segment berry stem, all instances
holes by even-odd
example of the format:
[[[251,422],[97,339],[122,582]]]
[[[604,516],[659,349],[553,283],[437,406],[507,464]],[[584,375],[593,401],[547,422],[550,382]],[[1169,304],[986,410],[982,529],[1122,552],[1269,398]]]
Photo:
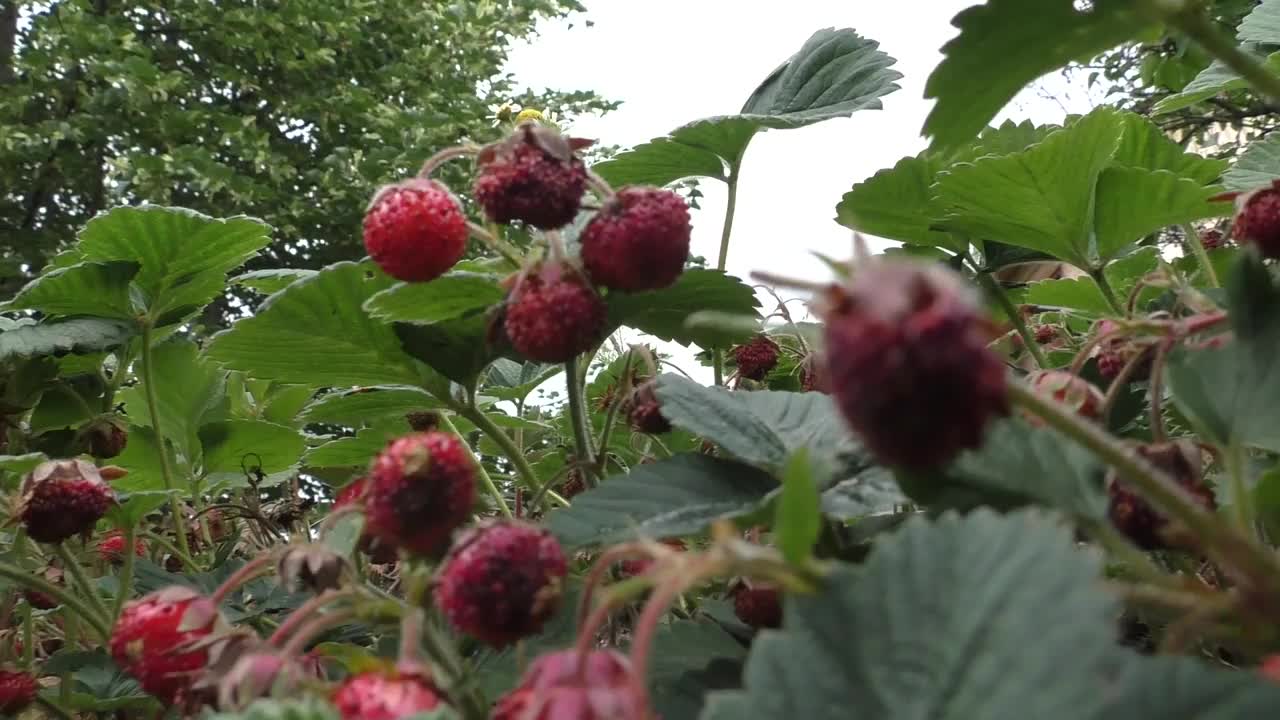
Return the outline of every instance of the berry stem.
[[[1200,3],[1187,3],[1181,8],[1170,10],[1164,8],[1159,0],[1147,0],[1146,5],[1166,22],[1189,37],[1211,56],[1217,59],[1246,80],[1258,91],[1274,101],[1280,101],[1280,78],[1256,58],[1240,48],[1232,38],[1221,31],[1213,20],[1203,9]]]
[[[731,170],[727,181],[727,196],[717,263],[717,269],[722,271],[726,269],[729,249],[736,209],[738,184],[738,169],[741,159],[740,155],[730,165]],[[724,386],[724,352],[720,349],[715,349],[712,354],[714,382],[716,386]]]
[[[124,554],[122,567],[118,579],[119,586],[111,618],[118,618],[126,602],[131,598],[133,591],[134,571],[136,552],[136,528],[133,523],[128,523],[122,530],[124,541]]]
[[[1232,507],[1232,515],[1234,522],[1243,532],[1252,537],[1258,537],[1255,520],[1256,512],[1248,481],[1248,459],[1243,446],[1238,442],[1232,442],[1223,452],[1224,463],[1227,470],[1230,482]]]
[[[1022,314],[1018,310],[1005,290],[989,273],[977,271],[977,276],[980,284],[990,297],[996,300],[1009,319],[1022,340],[1024,348],[1029,352],[1040,369],[1047,369],[1049,365],[1034,335],[1027,326]]]
[[[567,393],[572,427],[576,446],[576,457],[582,465],[580,470],[587,488],[594,488],[598,483],[596,471],[596,459],[587,422],[583,379],[578,372],[578,357],[572,357],[565,364]]]
[[[106,643],[109,639],[110,633],[104,620],[96,615],[90,607],[84,603],[74,594],[27,570],[4,562],[0,562],[0,577],[52,597],[57,600],[73,614],[84,618]]]
[[[281,656],[287,659],[295,658],[306,646],[313,639],[318,635],[330,629],[347,623],[357,617],[357,613],[350,609],[344,609],[314,617],[308,622],[302,625],[281,650]]]
[[[478,477],[482,486],[491,497],[504,517],[509,518],[513,517],[512,511],[508,505],[503,494],[483,465],[480,459],[474,452],[465,438],[461,436],[456,427],[446,414],[439,414],[439,425],[442,430],[458,437],[461,445],[465,448],[473,463]]]
[[[1202,242],[1200,235],[1190,223],[1183,224],[1184,240],[1190,251],[1195,257],[1211,288],[1220,288],[1221,284],[1214,267]]]
[[[34,618],[33,609],[30,603],[22,603],[21,610],[22,635],[23,649],[20,660],[23,668],[28,670],[32,668],[34,663]]]
[[[183,562],[184,566],[189,567],[194,567],[194,561],[188,556],[184,556],[180,549],[167,538],[156,533],[144,530],[143,537],[150,542],[153,542],[169,552]]]
[[[153,322],[149,319],[143,322],[141,344],[142,378],[151,426],[156,438],[163,484],[168,497],[176,539],[180,557],[188,569],[194,569],[180,502],[178,501],[173,472],[169,462],[167,446],[161,424],[158,406],[158,396],[154,381],[153,362]]]
[[[541,488],[537,475],[512,439],[485,414],[473,405],[451,403],[451,407],[462,417],[468,420],[500,447],[507,458],[511,462],[524,485],[531,491],[537,491]],[[554,491],[548,490],[545,494],[548,498],[564,507],[568,507],[570,503]]]
[[[58,720],[74,720],[73,716],[56,703],[43,695],[37,694],[34,700],[35,704],[48,713],[49,716]]]
[[[609,406],[599,440],[600,456],[596,462],[596,475],[601,478],[605,477],[609,442],[615,424],[619,409],[631,392],[631,366],[637,349],[634,345],[628,352],[624,360],[622,377],[618,391]],[[642,349],[648,358],[652,377],[656,377],[656,371],[653,367],[652,358],[647,355],[647,349]]]
[[[1165,365],[1168,353],[1173,344],[1173,339],[1165,338],[1157,347],[1153,362],[1148,391],[1149,395],[1149,424],[1153,442],[1165,442],[1167,435],[1162,409],[1164,389],[1164,379]]]
[[[509,262],[519,268],[522,264],[521,255],[518,249],[503,240],[499,236],[488,229],[473,222],[468,222],[467,226],[471,237],[479,241]]]
[[[1092,452],[1117,471],[1122,479],[1134,488],[1158,510],[1187,528],[1200,542],[1207,553],[1223,567],[1232,569],[1251,585],[1274,596],[1280,596],[1280,574],[1271,552],[1250,541],[1231,526],[1219,522],[1216,516],[1200,506],[1191,495],[1163,472],[1094,423],[1077,415],[1074,411],[1053,399],[1039,394],[1020,381],[1012,380],[1007,385],[1010,401],[1044,420],[1047,424]]]
[[[1090,276],[1095,282],[1109,306],[1116,316],[1122,318],[1127,316],[1123,306],[1102,269],[1098,269],[1089,271]]]
[[[587,624],[587,619],[591,615],[595,589],[599,586],[605,575],[614,563],[632,559],[651,558],[651,554],[642,542],[632,542],[611,547],[600,555],[591,567],[584,579],[582,592],[578,609],[577,624],[579,628],[585,628]]]
[[[1149,347],[1134,355],[1123,367],[1113,380],[1108,388],[1098,415],[1105,421],[1109,421],[1110,415],[1121,393],[1128,386],[1131,379],[1144,361],[1148,359],[1150,351]]]
[[[237,570],[210,595],[210,601],[216,606],[220,606],[225,599],[236,589],[253,579],[268,572],[267,566],[276,561],[275,553],[268,553],[254,558]]]
[[[79,561],[68,549],[65,543],[58,543],[55,547],[55,553],[80,590],[98,617],[107,620],[113,618],[94,583],[88,577]]]
[[[287,637],[322,608],[327,605],[350,594],[350,590],[329,590],[308,600],[292,612],[274,631],[267,641],[269,645],[280,647]]]
[[[426,160],[418,173],[417,177],[427,179],[439,167],[450,160],[461,157],[474,156],[479,152],[479,148],[471,145],[461,145],[444,149],[434,154]]]
[[[588,168],[586,172],[589,186],[604,200],[607,201],[612,198],[616,194],[613,187],[602,177]]]

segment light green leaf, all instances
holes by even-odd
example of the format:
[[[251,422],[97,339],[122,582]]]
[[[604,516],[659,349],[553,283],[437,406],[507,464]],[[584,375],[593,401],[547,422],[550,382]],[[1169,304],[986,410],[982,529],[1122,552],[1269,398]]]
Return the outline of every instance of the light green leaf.
[[[1096,717],[1100,720],[1134,720],[1138,718],[1153,718],[1223,720],[1240,720],[1268,717],[1280,703],[1280,688],[1259,673],[1211,666],[1190,657],[1159,656],[1150,658],[1126,656],[1115,663],[1122,671],[1116,673],[1115,687],[1122,689]]]
[[[19,478],[29,472],[41,463],[50,459],[42,452],[33,452],[20,455],[0,455],[0,474],[7,474],[12,482],[6,483],[6,488],[16,487]]]
[[[1235,164],[1224,176],[1224,184],[1229,191],[1249,191],[1268,186],[1274,181],[1280,178],[1280,135],[1272,134],[1264,138],[1250,142]]]
[[[41,355],[61,355],[67,353],[85,354],[111,349],[120,346],[132,338],[136,331],[132,324],[114,320],[91,318],[74,318],[62,322],[22,325],[0,332],[0,361],[15,357],[29,357]]]
[[[340,716],[336,708],[327,701],[316,697],[306,699],[261,699],[256,701],[243,711],[233,712],[211,713],[205,716],[207,720],[339,720]]]
[[[791,455],[782,473],[783,487],[780,499],[777,505],[774,524],[775,542],[787,561],[794,564],[800,564],[808,558],[821,532],[822,520],[814,470],[810,463],[807,449],[801,448]]]
[[[472,273],[453,272],[429,282],[419,283],[400,283],[369,298],[363,306],[372,317],[383,320],[430,324],[474,313],[501,302],[505,293],[493,277]]]
[[[777,482],[766,473],[745,465],[694,453],[638,466],[625,475],[608,478],[598,487],[576,496],[571,507],[551,511],[548,517],[549,527],[566,546],[573,547],[615,543],[640,537],[663,538],[703,533],[714,520],[736,518],[756,511],[769,493],[777,488]]]
[[[246,468],[250,470],[258,466],[264,473],[272,473],[284,470],[296,464],[306,447],[304,437],[292,428],[264,421],[244,420],[232,420],[205,425],[199,429],[199,437],[204,449],[203,462],[205,474],[222,473],[244,474]]]
[[[368,466],[373,457],[383,450],[390,441],[407,431],[407,425],[404,429],[391,425],[378,425],[359,430],[355,436],[336,439],[313,448],[306,453],[302,460],[305,466],[317,468],[363,468]]]
[[[1197,153],[1187,151],[1170,137],[1165,131],[1145,117],[1135,113],[1125,112],[1120,115],[1124,128],[1124,133],[1112,163],[1121,167],[1168,171],[1180,177],[1194,180],[1200,185],[1208,185],[1217,181],[1229,165],[1227,161],[1206,157]]]
[[[305,385],[289,385],[273,383],[261,411],[262,419],[281,425],[298,425],[297,416],[308,403],[315,394],[315,388]]]
[[[326,268],[313,277],[296,282],[266,300],[254,316],[240,320],[230,329],[216,334],[207,347],[207,356],[231,369],[241,370],[256,378],[319,386],[414,384],[418,379],[410,358],[401,350],[399,341],[389,327],[368,317],[361,308],[363,301],[392,284],[390,279],[357,263],[341,262]]]
[[[1270,45],[1280,45],[1280,0],[1263,0],[1243,19],[1238,28],[1238,39],[1242,42]]]
[[[343,557],[351,558],[360,540],[365,523],[364,513],[349,513],[337,519],[324,535],[324,543],[329,549]]]
[[[403,420],[407,413],[439,407],[439,402],[422,389],[408,386],[375,386],[344,392],[331,392],[314,401],[303,410],[300,420],[305,423],[319,423],[343,425],[349,427],[377,424],[390,420]]]
[[[540,385],[561,372],[563,365],[546,365],[534,362],[520,362],[500,357],[490,365],[484,386],[485,394],[504,400],[523,400]]]
[[[1069,310],[1091,315],[1105,315],[1111,312],[1109,304],[1094,280],[1088,277],[1078,277],[1047,280],[1031,283],[1022,296],[1022,301],[1027,304],[1065,310]]]
[[[674,621],[659,628],[653,639],[653,665],[648,679],[655,715],[663,720],[696,720],[711,690],[738,687],[742,663],[746,654],[745,647],[714,622],[705,619],[697,621],[684,620]]]
[[[270,295],[281,290],[297,281],[315,276],[318,271],[309,269],[275,268],[247,272],[231,278],[228,282],[250,288],[264,294]]]
[[[1133,243],[1162,228],[1211,217],[1230,215],[1233,207],[1229,202],[1211,202],[1210,198],[1220,193],[1220,188],[1203,186],[1192,180],[1163,170],[1155,171],[1124,167],[1110,167],[1098,179],[1094,212],[1095,248],[1091,255],[1104,263],[1119,255]]]
[[[130,281],[138,273],[139,265],[135,262],[122,262],[82,263],[53,270],[40,276],[23,287],[9,303],[9,309],[36,309],[51,315],[82,315],[129,320],[136,316],[129,292]]]
[[[610,294],[607,299],[609,328],[616,328],[625,325],[665,340],[677,342],[683,345],[696,344],[704,348],[718,347],[723,338],[716,329],[686,327],[686,319],[695,312],[712,310],[744,317],[758,317],[759,301],[751,287],[735,277],[716,270],[695,269],[685,271],[672,286],[660,290],[631,294],[618,292]]]
[[[880,171],[845,194],[836,209],[838,223],[849,228],[888,239],[921,245],[951,247],[953,243],[948,235],[933,229],[939,213],[931,188],[943,164],[931,156],[902,158],[893,168]]]
[[[175,337],[155,347],[152,353],[153,367],[151,372],[156,388],[160,427],[187,460],[195,462],[200,445],[197,439],[197,429],[206,422],[210,421],[226,398],[226,373],[199,356],[197,347],[189,340]],[[119,397],[125,404],[129,415],[133,423],[150,427],[152,423],[143,385],[139,384],[120,391]]]
[[[131,425],[128,429],[128,442],[123,452],[111,461],[114,465],[125,468],[129,473],[125,477],[112,482],[112,486],[122,492],[134,493],[164,490],[164,483],[159,460],[159,451],[154,432],[150,427]],[[171,469],[178,466],[172,452],[166,449],[169,454]]]
[[[440,375],[464,386],[473,386],[481,373],[495,360],[506,355],[515,355],[509,345],[490,342],[491,319],[489,312],[454,318],[427,325],[400,322],[394,324],[394,330],[405,352],[428,366]]]
[[[1153,116],[1172,112],[1192,106],[1223,93],[1249,89],[1251,84],[1220,61],[1216,59],[1177,94],[1164,98],[1153,107]],[[1280,70],[1280,53],[1274,53],[1268,56],[1246,46],[1245,50],[1253,54],[1273,72]]]

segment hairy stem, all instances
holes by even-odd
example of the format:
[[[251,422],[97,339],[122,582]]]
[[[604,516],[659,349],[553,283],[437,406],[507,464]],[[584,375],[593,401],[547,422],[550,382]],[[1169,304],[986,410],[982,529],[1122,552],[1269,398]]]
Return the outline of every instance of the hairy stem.
[[[439,422],[440,428],[447,432],[459,437],[462,445],[467,451],[475,467],[481,485],[494,501],[502,515],[507,518],[512,518],[513,514],[501,491],[483,465],[480,459],[472,450],[466,440],[462,438],[456,427],[446,414],[439,414]]]
[[[1233,38],[1224,33],[1198,4],[1175,12],[1161,11],[1156,0],[1147,0],[1148,6],[1156,6],[1156,13],[1164,15],[1164,20],[1197,43],[1202,49],[1249,82],[1253,88],[1273,101],[1280,101],[1280,78],[1256,58],[1240,48]]]
[[[92,606],[97,616],[108,621],[113,617],[101,597],[96,586],[86,574],[78,559],[68,550],[65,543],[60,543],[55,546],[55,553],[62,562],[65,568],[88,601],[88,604]]]
[[[292,612],[274,631],[267,642],[272,646],[279,647],[295,630],[312,617],[323,607],[350,594],[349,590],[329,590],[308,600]]]
[[[537,475],[512,439],[484,413],[474,406],[455,404],[453,409],[473,424],[483,433],[497,444],[512,464],[525,487],[534,492],[540,489]],[[545,496],[565,507],[569,505],[568,501],[553,491],[547,491]]]
[[[267,566],[276,561],[274,553],[268,553],[254,558],[237,570],[219,586],[215,590],[209,598],[214,605],[219,605],[233,592],[238,588],[253,579],[268,572]]]
[[[1248,481],[1248,460],[1243,445],[1234,441],[1229,447],[1224,448],[1224,461],[1229,477],[1232,501],[1232,518],[1237,527],[1249,536],[1256,537],[1257,533],[1255,521],[1256,513]]]
[[[575,441],[577,459],[580,463],[580,470],[587,488],[594,488],[598,483],[595,455],[587,420],[586,403],[583,380],[578,370],[578,358],[574,357],[565,363],[567,392],[571,423]]]
[[[727,180],[727,198],[717,263],[717,269],[722,271],[726,269],[730,243],[736,209],[739,172],[738,167],[741,156],[731,166],[731,171]],[[716,349],[713,353],[713,369],[715,385],[721,387],[724,383],[724,373],[723,366],[724,360],[723,351]]]
[[[8,563],[0,562],[0,577],[19,585],[52,597],[74,614],[84,618],[104,642],[109,641],[110,633],[105,621],[75,595],[64,588],[57,586],[40,576]]]
[[[1211,287],[1216,288],[1221,288],[1220,281],[1201,239],[1200,235],[1191,224],[1183,224],[1184,240],[1187,246],[1196,259],[1200,267]]]
[[[1094,280],[1111,310],[1115,313],[1117,317],[1127,317],[1124,308],[1102,269],[1090,271],[1089,274]]]
[[[118,591],[113,613],[111,617],[118,618],[126,602],[131,598],[133,591],[134,570],[136,554],[135,550],[136,538],[136,527],[132,524],[128,524],[122,531],[125,545],[121,571],[118,577]]]
[[[147,405],[152,429],[155,433],[159,456],[161,474],[164,487],[168,496],[177,545],[182,559],[189,569],[193,569],[190,564],[192,556],[172,470],[170,466],[166,443],[159,415],[157,390],[155,386],[153,369],[152,334],[153,330],[151,321],[143,323],[141,343],[142,363],[141,371]]]
[[[995,299],[1007,316],[1022,340],[1024,346],[1031,355],[1039,368],[1044,369],[1049,366],[1047,360],[1034,335],[1029,329],[1022,314],[1016,307],[1003,287],[988,273],[978,271],[977,276],[981,285],[991,297]]]

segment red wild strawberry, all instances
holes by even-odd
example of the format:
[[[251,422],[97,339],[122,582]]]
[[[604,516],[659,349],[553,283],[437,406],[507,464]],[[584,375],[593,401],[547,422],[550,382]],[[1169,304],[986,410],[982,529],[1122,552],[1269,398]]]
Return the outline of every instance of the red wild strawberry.
[[[359,540],[358,548],[367,555],[372,563],[381,565],[395,563],[400,559],[395,546],[381,541],[376,536],[372,534],[366,526]],[[333,506],[334,510],[353,504],[363,503],[368,486],[368,478],[361,476],[342,488],[336,496]]]
[[[632,677],[632,670],[626,658],[617,652],[606,650],[592,650],[584,656],[572,649],[544,654],[533,661],[516,688],[498,700],[491,716],[492,720],[643,720],[649,716]]]
[[[123,561],[125,548],[125,538],[123,533],[119,531],[112,531],[106,535],[97,547],[98,554],[102,560],[112,563],[118,563]],[[135,539],[134,546],[135,555],[140,557],[146,555],[146,544],[140,539]]]
[[[1140,547],[1151,550],[1180,546],[1179,528],[1173,525],[1144,499],[1124,485],[1113,472],[1109,478],[1109,516],[1114,526]],[[1216,509],[1216,499],[1212,489],[1204,483],[1202,457],[1198,446],[1190,441],[1138,445],[1135,449],[1139,455],[1170,476],[1202,505],[1209,509]]]
[[[745,624],[756,629],[782,627],[782,610],[780,593],[776,587],[758,584],[749,587],[745,584],[739,586],[733,594],[735,615]]]
[[[45,543],[59,543],[73,536],[91,532],[94,526],[116,502],[115,493],[106,483],[99,469],[90,463],[80,460],[57,460],[42,463],[30,472],[22,482],[17,514],[32,539]]]
[[[1079,415],[1091,420],[1100,420],[1105,399],[1101,391],[1095,386],[1082,378],[1065,371],[1054,370],[1032,372],[1027,379],[1028,384],[1036,391],[1068,406]],[[1037,416],[1026,412],[1025,417],[1033,425],[1043,428],[1044,422]]]
[[[406,282],[424,282],[437,278],[455,265],[463,255],[468,235],[466,219],[456,198],[442,185],[435,181],[415,178],[380,190],[375,196],[365,217],[363,227],[365,247],[372,259],[390,276]]]
[[[579,469],[575,468],[568,471],[566,475],[566,480],[559,493],[566,499],[570,499],[582,493],[586,488],[583,476]]]
[[[1237,208],[1232,229],[1233,236],[1240,241],[1256,246],[1263,257],[1272,258],[1280,258],[1280,181],[1274,181],[1272,185],[1236,197]]]
[[[1149,348],[1136,343],[1124,335],[1120,325],[1111,320],[1104,319],[1097,322],[1094,329],[1095,337],[1106,336],[1098,343],[1096,358],[1099,375],[1105,380],[1110,381],[1116,379],[1130,362],[1139,355],[1145,355],[1145,359],[1140,361],[1130,377],[1130,381],[1142,381],[1150,376],[1153,359]]]
[[[1260,674],[1266,679],[1274,683],[1280,684],[1280,655],[1273,654],[1265,657],[1262,662],[1259,668]]]
[[[1057,331],[1052,325],[1042,325],[1035,328],[1034,338],[1037,343],[1042,345],[1051,343],[1057,336]]]
[[[619,190],[615,196],[606,201],[600,211],[586,226],[581,236],[581,256],[584,265],[593,282],[610,289],[632,292],[660,289],[673,284],[683,271],[689,251],[691,229],[688,208],[684,200],[674,192],[650,187],[630,187]]]
[[[815,392],[828,393],[825,371],[822,366],[821,356],[811,353],[800,365],[800,384],[803,392]]]
[[[476,528],[459,538],[437,577],[434,592],[436,603],[454,627],[494,647],[500,648],[537,633],[559,606],[563,580],[567,572],[567,562],[558,541],[545,529],[520,522],[503,521]]]
[[[1227,243],[1226,239],[1221,231],[1214,229],[1208,229],[1200,233],[1200,241],[1205,250],[1212,251],[1224,247]]]
[[[218,612],[212,601],[187,588],[175,586],[163,589],[126,604],[113,629],[110,641],[110,652],[118,665],[138,680],[144,690],[168,704],[174,703],[194,682],[196,673],[204,668],[208,660],[208,649],[204,644],[222,625]]]
[[[11,670],[0,669],[0,715],[9,716],[15,716],[30,705],[34,700],[39,688],[37,681],[30,673]]]
[[[589,350],[601,339],[605,328],[606,306],[599,296],[580,275],[565,263],[545,262],[527,269],[518,277],[508,298],[504,323],[506,332],[516,350],[529,359],[547,363],[562,363]]]
[[[731,351],[737,367],[739,377],[757,381],[763,380],[768,373],[776,367],[779,357],[779,346],[771,339],[767,335],[759,334],[746,344],[736,347]]]
[[[83,432],[89,454],[98,459],[107,459],[117,457],[127,446],[128,435],[119,419],[111,418],[100,418],[89,425]]]
[[[649,380],[635,389],[629,403],[629,420],[632,427],[639,432],[654,435],[663,434],[671,431],[672,427],[669,421],[662,415],[660,402],[656,394],[656,380]]]
[[[475,498],[475,470],[473,458],[457,436],[441,432],[411,433],[390,443],[374,461],[369,477],[369,486],[365,496],[367,527],[370,533],[383,543],[421,555],[432,555],[443,548],[454,530],[469,519]]]
[[[366,672],[348,678],[337,688],[332,697],[333,703],[343,720],[398,720],[432,710],[444,704],[441,694],[426,678],[407,674],[388,674],[380,672]]]
[[[980,446],[989,421],[1008,413],[1005,365],[987,346],[992,333],[970,288],[954,274],[940,267],[903,260],[876,260],[859,269],[848,287],[832,288],[827,299],[824,362],[832,395],[850,426],[881,461],[913,470],[926,470],[948,462],[963,450]]]
[[[575,153],[583,141],[566,138],[553,128],[527,123],[518,127],[507,139],[487,146],[477,157],[478,173],[473,188],[475,198],[490,220],[504,224],[519,220],[542,230],[559,228],[573,221],[579,210],[586,187],[587,174],[585,166]]]

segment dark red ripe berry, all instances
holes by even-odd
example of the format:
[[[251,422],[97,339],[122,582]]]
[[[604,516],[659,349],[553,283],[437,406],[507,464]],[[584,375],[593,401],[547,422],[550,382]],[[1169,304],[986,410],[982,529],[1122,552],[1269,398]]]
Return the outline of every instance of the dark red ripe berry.
[[[534,661],[524,675],[519,686],[498,700],[491,716],[492,720],[641,720],[649,716],[643,699],[638,696],[629,663],[621,654],[606,650],[589,651],[585,658],[574,649],[543,654]]]
[[[103,419],[92,423],[85,431],[84,437],[87,441],[89,454],[98,459],[107,459],[117,457],[127,446],[128,434],[117,420]]]
[[[91,464],[80,460],[59,460],[41,463],[25,477],[22,483],[18,514],[32,540],[45,543],[59,543],[73,536],[91,532],[96,524],[116,502],[115,493],[104,480],[98,468]]]
[[[780,593],[777,588],[758,584],[750,587],[741,584],[734,593],[734,607],[736,616],[745,624],[756,629],[782,627],[782,610]]]
[[[589,350],[601,339],[605,329],[606,307],[601,298],[578,273],[562,263],[547,262],[530,268],[518,278],[508,298],[504,323],[507,335],[517,351],[528,359],[546,363],[562,363]]]
[[[1096,386],[1080,377],[1065,371],[1054,370],[1032,372],[1026,380],[1036,392],[1051,397],[1055,400],[1068,406],[1079,415],[1091,420],[1101,420],[1105,397]],[[1028,413],[1024,416],[1034,425],[1043,427],[1044,423],[1039,417]]]
[[[397,720],[437,708],[443,704],[439,691],[424,678],[411,675],[389,675],[379,672],[366,672],[349,678],[338,687],[331,699],[343,720]]]
[[[519,220],[539,229],[548,230],[561,227],[573,221],[579,210],[587,179],[586,168],[574,152],[573,142],[552,128],[529,123],[522,125],[506,140],[486,147],[477,158],[479,171],[473,187],[475,198],[491,221],[504,224]]]
[[[1218,249],[1226,245],[1226,239],[1221,231],[1214,229],[1209,229],[1200,233],[1200,242],[1205,249],[1210,251]]]
[[[1280,655],[1273,654],[1265,657],[1259,667],[1259,673],[1267,680],[1274,683],[1280,684]]]
[[[575,468],[568,471],[566,475],[566,481],[560,490],[560,494],[566,499],[570,499],[583,492],[586,488],[583,476],[580,470]]]
[[[199,643],[214,633],[219,625],[219,617],[212,601],[186,588],[173,587],[154,592],[126,605],[113,629],[110,641],[110,652],[118,665],[138,680],[144,690],[168,704],[174,703],[193,683],[197,674],[208,662],[208,649]]]
[[[380,540],[374,535],[366,527],[362,533],[358,547],[363,552],[368,555],[371,562],[375,564],[390,564],[398,561],[399,557],[396,547]],[[366,477],[359,477],[341,489],[335,498],[333,509],[335,510],[353,504],[363,502],[368,486],[368,481]]]
[[[638,432],[655,435],[670,432],[672,427],[669,421],[662,415],[660,403],[656,393],[656,380],[650,380],[640,385],[633,393],[629,405],[629,420],[632,427]]]
[[[1007,414],[1006,369],[1000,358],[987,347],[992,332],[969,288],[958,277],[940,267],[901,260],[883,260],[866,263],[847,288],[833,288],[827,300],[824,360],[831,392],[845,419],[876,457],[887,464],[922,471],[948,462],[963,450],[979,447],[990,420]]]
[[[1128,364],[1139,355],[1145,356],[1134,369],[1129,379],[1133,381],[1142,381],[1150,376],[1153,358],[1150,349],[1136,343],[1130,338],[1124,335],[1119,325],[1113,321],[1103,319],[1094,326],[1095,337],[1104,337],[1097,345],[1096,360],[1099,374],[1104,380],[1111,381],[1117,378]]]
[[[1175,527],[1143,498],[1131,490],[1112,474],[1109,480],[1109,516],[1114,526],[1141,548],[1152,550],[1180,546],[1179,528]],[[1212,489],[1204,483],[1202,461],[1199,448],[1191,442],[1172,442],[1137,446],[1135,450],[1141,456],[1171,477],[1207,509],[1216,509],[1216,500]]]
[[[763,380],[768,373],[776,367],[779,357],[779,346],[766,335],[760,334],[747,343],[734,348],[732,352],[737,368],[739,377],[757,381]]]
[[[0,670],[0,715],[9,716],[15,716],[33,702],[39,688],[36,679],[30,673],[8,670]]]
[[[1056,329],[1050,325],[1041,325],[1036,328],[1034,336],[1036,342],[1043,345],[1050,343],[1057,337]]]
[[[390,276],[406,282],[425,282],[439,277],[455,265],[463,255],[468,235],[466,219],[457,200],[443,185],[431,180],[414,179],[379,190],[364,219],[364,244],[371,258]]]
[[[457,436],[441,432],[408,434],[390,443],[374,461],[369,477],[369,487],[365,496],[367,527],[371,534],[383,543],[422,555],[432,555],[444,548],[452,532],[469,519],[475,498],[475,467],[470,453]]]
[[[1237,212],[1234,219],[1232,233],[1239,241],[1255,245],[1263,256],[1269,258],[1280,258],[1280,181],[1271,186],[1237,197]]]
[[[628,187],[618,191],[588,224],[581,235],[581,255],[583,263],[594,282],[610,289],[633,292],[663,288],[673,284],[683,271],[689,252],[691,228],[688,208],[684,200],[674,192],[650,187]]]
[[[100,557],[105,561],[112,563],[122,562],[124,558],[125,546],[125,538],[122,532],[114,531],[107,534],[98,545],[97,549]],[[135,555],[140,557],[146,555],[146,545],[141,539],[135,539],[134,546]]]
[[[30,604],[32,608],[43,610],[48,610],[58,607],[59,601],[53,597],[42,592],[31,590],[26,590],[23,594],[24,599]]]
[[[545,529],[520,522],[504,521],[477,528],[459,538],[438,575],[434,592],[436,603],[454,627],[494,647],[501,648],[538,632],[546,621],[559,607],[563,580],[567,572],[566,558],[557,540]]]

